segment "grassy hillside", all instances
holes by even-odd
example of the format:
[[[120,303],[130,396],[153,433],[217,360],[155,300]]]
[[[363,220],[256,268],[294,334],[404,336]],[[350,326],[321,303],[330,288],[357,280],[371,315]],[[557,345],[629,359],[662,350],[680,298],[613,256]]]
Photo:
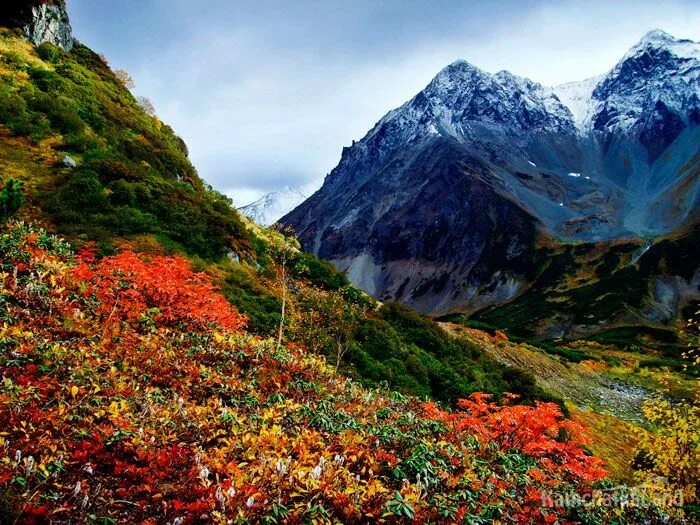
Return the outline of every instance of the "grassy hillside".
[[[207,259],[225,255],[232,241],[244,242],[246,237],[244,228],[228,199],[206,187],[187,158],[187,149],[182,140],[156,117],[145,113],[102,58],[83,46],[78,46],[69,54],[47,43],[36,49],[6,30],[0,36],[0,121],[10,132],[36,151],[42,162],[18,178],[27,180],[34,201],[64,233],[74,238],[108,243],[116,238],[150,235],[164,244]],[[66,153],[78,163],[77,169],[63,169],[60,160]]]
[[[304,344],[334,361],[337,346],[332,337],[325,337],[339,317],[328,306],[340,300],[344,314],[353,320],[345,336],[348,346],[340,365],[346,373],[371,385],[383,384],[402,392],[452,402],[475,391],[516,392],[527,401],[550,398],[528,375],[495,363],[478,349],[450,339],[435,324],[396,305],[381,306],[354,289],[331,265],[299,251],[294,240],[258,227],[238,215],[228,199],[211,189],[200,179],[188,159],[186,146],[171,128],[144,110],[103,58],[79,44],[69,54],[47,43],[36,48],[11,31],[0,30],[0,162],[2,185],[12,179],[22,183],[25,202],[18,215],[39,222],[79,246],[95,240],[102,255],[113,254],[119,246],[150,254],[180,253],[191,258],[200,268],[211,273],[227,298],[247,316],[251,332],[267,337],[276,333],[280,322],[282,286],[280,270],[284,258],[289,315],[286,339]],[[295,312],[317,319],[317,327],[304,326]],[[75,168],[66,167],[61,161],[67,155],[77,163]]]

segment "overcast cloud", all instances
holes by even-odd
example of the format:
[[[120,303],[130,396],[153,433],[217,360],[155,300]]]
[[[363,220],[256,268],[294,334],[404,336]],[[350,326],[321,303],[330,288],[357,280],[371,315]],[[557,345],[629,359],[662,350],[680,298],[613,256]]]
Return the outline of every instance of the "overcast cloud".
[[[581,1],[342,1],[106,0],[67,0],[75,37],[107,57],[113,67],[129,70],[136,82],[135,94],[149,96],[162,119],[173,126],[189,145],[192,160],[203,178],[241,205],[286,184],[301,185],[323,176],[337,164],[342,147],[362,137],[386,112],[404,102],[425,86],[440,69],[460,57],[492,73],[504,69],[548,85],[585,78],[605,72],[647,31],[658,27],[677,36],[700,41],[700,1],[653,2],[644,0],[599,2]]]

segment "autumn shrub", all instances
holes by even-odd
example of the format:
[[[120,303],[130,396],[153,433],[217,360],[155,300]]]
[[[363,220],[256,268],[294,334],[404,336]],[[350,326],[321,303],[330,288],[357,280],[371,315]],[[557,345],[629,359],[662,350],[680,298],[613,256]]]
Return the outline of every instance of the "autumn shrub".
[[[136,195],[134,185],[123,179],[119,179],[109,183],[108,188],[110,193],[109,198],[110,203],[114,205],[122,205],[133,206],[136,201]]]
[[[11,92],[9,89],[5,88],[0,90],[0,121],[11,128],[17,123],[25,120],[26,116],[27,105],[24,99],[20,96]]]
[[[83,153],[91,149],[98,148],[99,146],[99,141],[81,130],[76,132],[70,133],[63,137],[63,147],[69,152]]]
[[[604,475],[600,462],[586,453],[582,427],[564,419],[554,404],[520,406],[509,400],[495,404],[485,395],[471,395],[457,412],[401,394],[365,389],[335,373],[323,360],[293,345],[278,348],[275,342],[246,335],[242,316],[217,292],[208,276],[194,272],[184,258],[137,255],[127,251],[101,258],[90,247],[75,257],[66,242],[22,224],[12,223],[0,235],[0,373],[0,506],[9,522],[198,523],[367,523],[384,521],[394,523],[543,523],[581,521],[585,510],[542,506],[541,494],[553,490],[588,494]],[[617,523],[636,523],[624,513],[616,517]],[[597,521],[606,522],[598,508]]]
[[[132,252],[122,252],[112,257],[106,257],[95,261],[95,250],[88,247],[78,257],[79,264],[70,270],[69,275],[79,283],[82,296],[94,298],[99,305],[93,312],[109,321],[124,320],[134,322],[142,320],[147,314],[149,322],[167,326],[177,327],[185,323],[190,327],[202,329],[212,325],[236,332],[245,326],[245,321],[221,295],[214,293],[215,288],[205,276],[193,273],[189,261],[180,257],[158,257],[148,260]]]
[[[47,115],[53,128],[65,135],[80,133],[84,129],[84,124],[80,117],[76,113],[74,109],[67,105],[53,107]]]
[[[451,337],[433,321],[402,305],[395,303],[385,303],[374,313],[369,314],[360,320],[354,334],[355,344],[351,346],[348,362],[354,369],[357,376],[375,383],[383,383],[405,393],[427,397],[452,404],[458,399],[465,397],[476,391],[485,391],[500,395],[505,392],[517,393],[525,404],[536,400],[557,402],[564,411],[563,402],[538,386],[530,374],[500,364],[489,357],[481,348],[464,340]]]
[[[675,515],[692,521],[700,519],[700,380],[695,380],[695,392],[691,398],[678,400],[674,400],[662,392],[658,395],[645,401],[642,406],[643,415],[650,426],[650,432],[640,432],[640,438],[635,465],[638,479],[647,485],[653,497],[664,503],[667,511]],[[689,348],[683,355],[687,367],[696,372],[700,366],[700,353],[697,336],[697,321],[690,320],[688,327],[690,341]]]

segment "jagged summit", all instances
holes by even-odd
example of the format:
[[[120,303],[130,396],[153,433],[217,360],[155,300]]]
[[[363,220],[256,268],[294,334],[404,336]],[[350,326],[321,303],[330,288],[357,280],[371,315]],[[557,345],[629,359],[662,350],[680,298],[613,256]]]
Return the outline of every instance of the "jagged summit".
[[[388,112],[355,147],[346,149],[346,162],[357,156],[373,155],[379,158],[387,154],[396,144],[425,142],[439,137],[451,137],[458,141],[479,141],[496,133],[522,137],[533,132],[555,133],[585,137],[593,133],[595,123],[599,132],[631,128],[640,120],[647,93],[644,83],[651,82],[660,85],[659,97],[667,107],[679,107],[681,113],[691,115],[697,106],[696,89],[677,85],[678,80],[690,85],[697,71],[698,44],[690,40],[677,38],[659,29],[647,32],[625,55],[612,71],[580,81],[568,82],[551,88],[504,70],[492,74],[463,59],[456,60],[442,69],[420,93],[400,107]],[[243,208],[254,215],[253,219],[263,219],[256,210],[270,206],[280,211],[295,200],[286,198],[287,191],[271,193],[269,197]],[[658,56],[658,79],[642,66],[639,82],[626,73],[643,54]],[[669,85],[668,93],[662,93],[669,77],[679,77]],[[607,87],[615,78],[620,85],[611,90]],[[270,201],[283,201],[278,205],[271,206]],[[674,93],[680,96],[680,100],[674,100]],[[581,167],[573,167],[575,174]],[[607,86],[598,90],[600,84]]]
[[[433,125],[436,130],[443,130],[456,136],[470,134],[465,123],[476,122],[508,123],[517,129],[528,130],[534,127],[558,129],[566,126],[565,109],[550,89],[528,79],[514,75],[506,71],[491,74],[463,60],[458,60],[446,67],[430,82],[426,88],[403,107],[405,111],[416,114],[421,112],[420,119]]]
[[[642,38],[637,45],[638,46],[642,44],[650,43],[655,44],[661,43],[676,42],[681,41],[673,36],[663,30],[657,28],[649,31]]]
[[[476,121],[483,123],[508,123],[511,130],[530,131],[537,129],[548,132],[569,132],[575,129],[585,134],[591,131],[594,122],[598,130],[608,124],[630,128],[640,117],[638,94],[647,92],[640,83],[649,82],[656,85],[665,104],[687,111],[686,86],[695,94],[700,70],[700,45],[688,39],[679,39],[661,30],[657,29],[649,32],[631,48],[610,72],[578,82],[570,82],[551,88],[504,70],[491,74],[460,58],[442,69],[420,93],[401,107],[387,114],[375,129],[381,129],[384,123],[399,121],[408,135],[416,136],[421,131],[427,134],[441,134],[459,137],[469,133],[466,123]],[[611,112],[616,112],[619,116],[610,123],[608,118]],[[677,82],[669,82],[669,76],[677,77]],[[618,83],[614,88],[610,89],[610,83]]]
[[[686,95],[696,93],[699,72],[700,46],[691,40],[677,38],[660,30],[653,30],[646,34],[620,61],[609,73],[578,82],[572,82],[551,88],[503,70],[492,75],[463,59],[457,60],[442,69],[421,92],[402,106],[388,113],[362,141],[368,141],[374,137],[386,146],[390,141],[387,136],[402,136],[404,140],[421,140],[434,135],[452,136],[460,140],[483,132],[483,125],[501,125],[504,133],[530,133],[535,131],[549,133],[579,133],[584,135],[593,131],[619,127],[629,129],[639,120],[645,101],[638,98],[649,93],[644,84],[651,83],[659,91],[650,95],[659,98],[668,106],[687,112],[692,110],[695,99]]]
[[[698,43],[690,39],[686,39],[678,38],[660,29],[654,29],[645,34],[638,43],[633,46],[628,53],[629,56],[641,49],[649,47],[655,48],[662,47],[670,47],[682,52],[687,50],[691,50],[695,46],[697,50]]]
[[[678,39],[660,30],[654,30],[643,37],[636,45],[632,47],[604,78],[597,84],[591,96],[595,109],[591,121],[593,130],[606,133],[618,130],[629,130],[644,121],[645,112],[654,111],[658,102],[676,116],[678,121],[686,125],[690,114],[697,109],[700,92],[700,44],[686,39]]]

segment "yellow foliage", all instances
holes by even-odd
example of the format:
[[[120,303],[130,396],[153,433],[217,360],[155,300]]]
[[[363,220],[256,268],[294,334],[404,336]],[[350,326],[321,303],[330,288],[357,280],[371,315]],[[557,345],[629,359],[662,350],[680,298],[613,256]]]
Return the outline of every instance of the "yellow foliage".
[[[660,396],[645,402],[643,406],[643,414],[656,431],[640,435],[639,457],[640,469],[637,475],[640,481],[651,486],[660,502],[667,502],[670,512],[679,499],[677,495],[681,490],[684,504],[698,503],[700,496],[698,489],[700,483],[700,380],[696,382],[695,394],[693,398],[675,402]],[[683,355],[689,362],[688,367],[698,367],[700,363],[697,340],[693,339],[690,350]],[[697,323],[692,320],[688,326],[692,329],[697,327]],[[682,509],[676,509],[678,513],[682,513]]]

